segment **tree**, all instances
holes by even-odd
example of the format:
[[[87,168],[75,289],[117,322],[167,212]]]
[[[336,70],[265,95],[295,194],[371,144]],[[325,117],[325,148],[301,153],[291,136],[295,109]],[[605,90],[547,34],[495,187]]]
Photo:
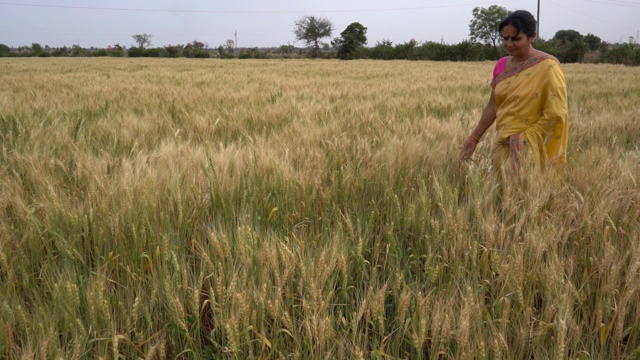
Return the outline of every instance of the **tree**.
[[[586,54],[589,49],[588,45],[581,40],[576,41],[571,43],[568,48],[561,57],[561,61],[568,62],[583,62]]]
[[[206,58],[211,57],[206,49],[206,44],[200,41],[194,40],[193,42],[189,43],[185,46],[183,51],[183,55],[188,58]]]
[[[394,48],[394,55],[395,59],[399,59],[416,60],[416,51],[418,43],[416,39],[411,39],[411,40],[402,44],[397,44]]]
[[[179,57],[182,52],[184,47],[181,45],[167,45],[169,46],[165,46],[165,51],[167,52],[167,56],[171,58],[175,58]]]
[[[118,43],[114,44],[116,45],[110,46],[109,46],[107,50],[109,54],[109,56],[117,57],[121,57],[124,56],[125,49],[124,46],[123,46]]]
[[[279,48],[279,52],[281,52],[283,54],[289,54],[293,52],[294,48],[292,45],[288,44],[286,45],[281,45]]]
[[[10,54],[11,50],[9,46],[0,43],[0,57],[7,56]]]
[[[71,52],[72,56],[77,57],[85,56],[86,52],[87,51],[78,45],[73,45],[72,48]]]
[[[151,39],[154,35],[143,33],[145,34],[138,34],[132,35],[132,37],[136,43],[137,43],[139,48],[143,49],[146,46],[152,46]]]
[[[354,22],[347,26],[347,28],[340,34],[341,38],[336,38],[332,43],[338,50],[338,57],[343,60],[351,60],[355,51],[359,48],[363,47],[367,42],[366,33],[368,29],[358,22]]]
[[[584,38],[584,42],[587,44],[591,51],[595,51],[601,48],[602,46],[602,42],[601,38],[591,33],[588,33]]]
[[[389,40],[385,39],[377,42],[375,47],[372,48],[369,52],[370,57],[373,59],[377,59],[388,60],[392,59],[393,55],[393,42]]]
[[[307,45],[314,45],[316,59],[319,55],[319,39],[331,36],[334,27],[330,20],[313,16],[305,16],[295,21],[294,26],[294,33],[296,37],[296,40],[304,41]]]
[[[636,65],[640,65],[640,48],[636,48],[634,44],[630,42],[621,45],[617,45],[607,52],[604,56],[607,62],[617,64]]]
[[[562,62],[582,62],[586,53],[589,49],[588,45],[584,41],[584,36],[577,31],[573,30],[560,30],[555,33],[554,39],[558,48],[558,59]]]
[[[534,45],[535,49],[539,50],[552,55],[558,58],[560,57],[559,53],[558,44],[554,39],[548,40],[546,40],[540,37],[539,36],[536,40]]]
[[[508,16],[509,12],[506,8],[497,5],[493,5],[488,8],[477,7],[473,9],[472,14],[473,17],[469,24],[470,36],[471,41],[484,43],[493,45],[496,55],[496,59],[499,58],[498,41],[501,37],[499,30],[499,25],[502,20]]]
[[[235,48],[236,50],[235,41],[232,39],[227,39],[224,46],[225,46],[226,51],[230,53],[235,54]]]
[[[575,30],[560,30],[555,33],[554,39],[558,40],[565,43],[569,43],[577,41],[582,41],[583,39],[583,35],[579,32]]]
[[[32,44],[31,48],[34,54],[35,55],[37,56],[38,55],[44,51],[42,46],[38,43],[32,43]]]

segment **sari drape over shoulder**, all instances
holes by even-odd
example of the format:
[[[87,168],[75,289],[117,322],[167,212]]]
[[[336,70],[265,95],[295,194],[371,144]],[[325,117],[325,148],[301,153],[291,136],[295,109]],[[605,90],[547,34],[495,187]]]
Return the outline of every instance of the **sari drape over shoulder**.
[[[523,64],[501,70],[494,70],[494,79],[491,84],[495,97],[497,139],[495,143],[494,166],[499,168],[512,157],[513,147],[510,148],[510,136],[519,134],[519,141],[525,146],[528,160],[542,167],[557,167],[560,171],[566,162],[566,155],[568,140],[568,113],[566,79],[557,59],[551,55],[543,54],[532,58]],[[496,66],[504,66],[505,61],[501,59]]]

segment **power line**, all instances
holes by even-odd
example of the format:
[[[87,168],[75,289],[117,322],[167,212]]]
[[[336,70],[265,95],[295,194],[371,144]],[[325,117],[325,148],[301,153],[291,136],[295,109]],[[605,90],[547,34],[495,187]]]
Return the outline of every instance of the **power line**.
[[[636,30],[636,29],[628,27],[628,26],[621,25],[618,23],[610,22],[590,15],[567,7],[550,0],[546,0],[547,2],[562,8],[570,11],[601,22],[611,25],[626,29],[632,30]],[[582,0],[585,1],[592,1],[590,0]]]
[[[457,4],[415,7],[399,8],[363,9],[335,10],[310,10],[306,11],[296,10],[196,10],[178,9],[174,10],[164,9],[136,8],[97,7],[61,5],[31,4],[8,2],[0,2],[0,5],[23,7],[52,8],[59,9],[93,10],[98,11],[113,11],[136,12],[155,12],[178,13],[210,13],[233,14],[286,14],[309,13],[339,13],[362,12],[410,11],[435,9],[487,5],[492,5],[498,3],[513,3],[513,1],[495,1],[484,3],[477,3]]]
[[[588,0],[582,0],[582,1],[594,3],[616,6],[634,8],[640,8],[640,3],[634,3],[626,1],[608,1]]]
[[[614,3],[625,4],[640,5],[640,1],[622,0],[601,0],[607,2]],[[586,0],[582,0],[584,1]]]
[[[71,31],[67,29],[41,28],[30,28],[27,30],[18,30],[10,28],[4,28],[0,27],[0,31],[7,33],[26,34],[72,34],[77,35],[80,31]],[[161,35],[188,36],[196,35],[203,36],[213,36],[228,35],[230,31],[195,31],[190,33],[177,31],[167,29],[160,31],[154,32],[154,34]],[[99,30],[82,30],[82,34],[100,35],[123,36],[130,36],[130,34],[118,32]],[[246,32],[242,31],[241,35],[264,36],[280,36],[280,34],[257,32]]]

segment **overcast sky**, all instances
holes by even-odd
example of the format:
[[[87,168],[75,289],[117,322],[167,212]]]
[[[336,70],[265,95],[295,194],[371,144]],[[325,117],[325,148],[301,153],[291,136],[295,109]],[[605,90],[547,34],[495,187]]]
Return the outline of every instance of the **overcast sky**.
[[[294,21],[306,15],[313,15],[328,18],[335,26],[334,38],[352,22],[359,22],[368,28],[368,45],[373,46],[379,41],[390,40],[396,45],[414,39],[420,42],[433,41],[455,44],[469,37],[469,25],[474,7],[502,6],[510,10],[524,9],[536,14],[539,0],[486,1],[480,0],[329,0],[325,1],[293,0],[236,0],[232,1],[176,0],[22,0],[0,1],[0,43],[12,46],[30,45],[36,43],[53,47],[79,45],[83,47],[106,47],[117,43],[127,47],[135,45],[131,34],[151,33],[153,46],[183,44],[197,40],[214,47],[234,38],[237,30],[238,47],[267,47],[287,44],[303,46],[302,42],[296,42],[292,31]],[[592,33],[610,43],[627,42],[630,36],[636,37],[640,28],[640,0],[540,0],[540,36],[551,39],[557,30],[573,29],[583,34]]]

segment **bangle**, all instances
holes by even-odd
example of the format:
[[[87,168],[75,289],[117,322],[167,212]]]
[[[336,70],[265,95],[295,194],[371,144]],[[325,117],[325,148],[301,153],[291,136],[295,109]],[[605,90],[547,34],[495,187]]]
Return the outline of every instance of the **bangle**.
[[[480,138],[477,137],[472,134],[469,136],[469,140],[470,138],[477,146],[478,142],[479,144]]]

